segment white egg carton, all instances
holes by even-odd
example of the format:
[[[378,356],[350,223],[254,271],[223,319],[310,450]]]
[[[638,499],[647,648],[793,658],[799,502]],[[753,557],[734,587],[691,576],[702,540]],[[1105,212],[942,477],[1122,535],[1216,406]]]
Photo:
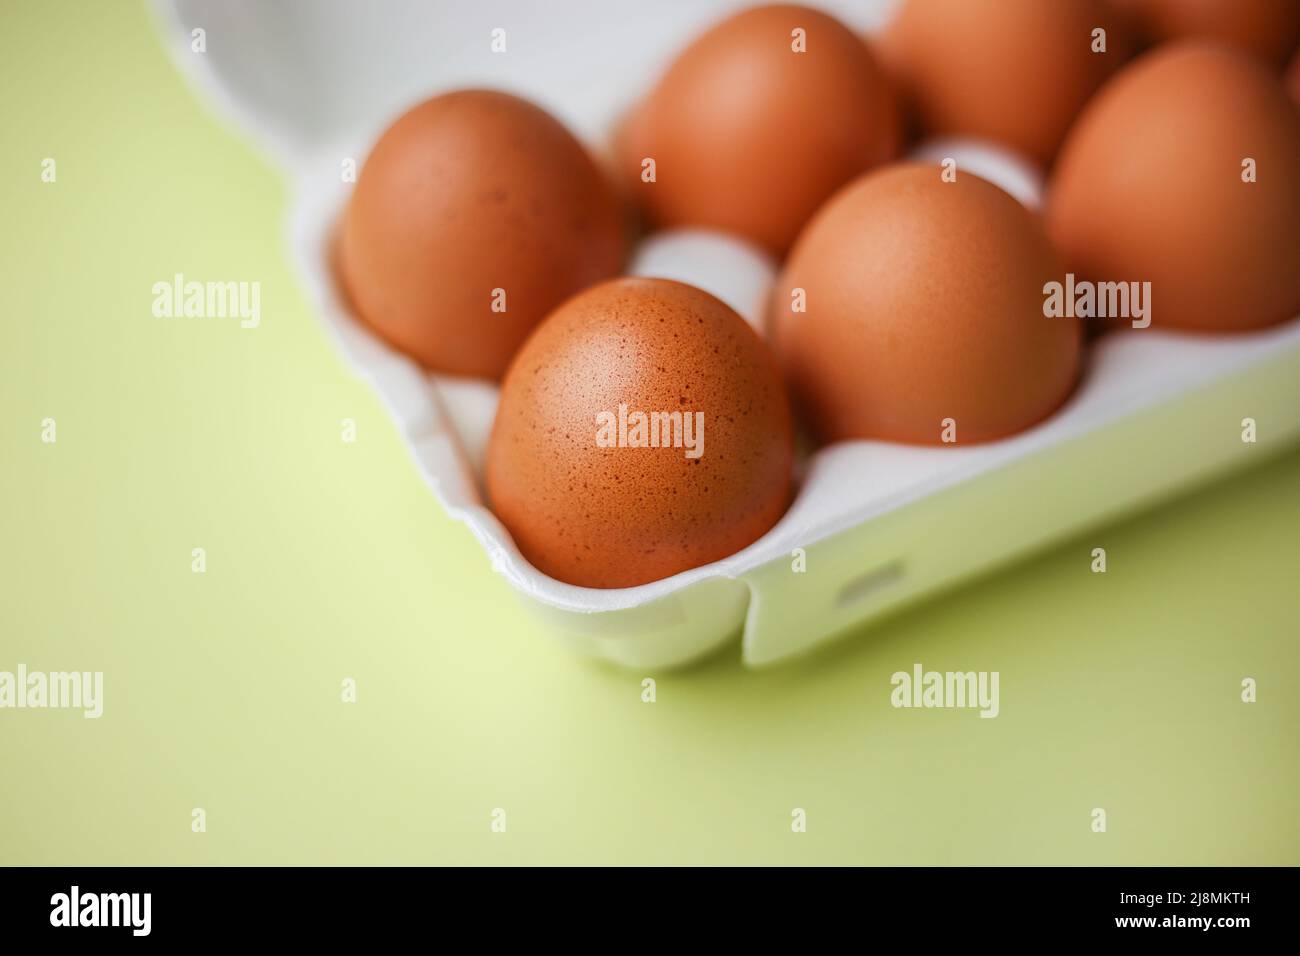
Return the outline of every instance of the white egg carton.
[[[757,543],[723,560],[636,588],[601,590],[571,586],[543,575],[526,561],[482,500],[480,469],[496,400],[494,384],[429,376],[366,332],[340,299],[327,265],[327,242],[350,187],[341,174],[346,159],[360,163],[379,132],[405,108],[440,90],[487,85],[520,93],[552,111],[600,154],[614,123],[689,38],[743,2],[572,0],[543,4],[514,0],[462,3],[223,0],[157,0],[165,45],[203,94],[276,159],[294,182],[291,248],[311,300],[349,365],[375,387],[441,506],[471,528],[498,570],[557,635],[582,651],[632,667],[655,668],[686,662],[741,634],[744,662],[758,666],[787,658],[938,589],[1222,471],[1259,460],[1300,436],[1300,318],[1255,335],[1210,338],[1149,331],[1106,336],[1091,349],[1083,384],[1059,412],[1023,434],[988,445],[917,447],[865,441],[823,447],[806,460],[796,500],[783,520]],[[686,280],[716,293],[758,326],[773,267],[763,255],[728,237],[686,232],[653,238],[639,249],[632,271]],[[957,155],[959,169],[978,170],[1033,207],[1041,185],[1033,169],[981,144],[931,144],[926,155]],[[867,30],[884,20],[889,2],[819,2],[854,28]],[[1242,421],[1256,421],[1257,442],[1242,441]],[[206,52],[194,51],[198,29]],[[506,53],[491,50],[504,36]]]

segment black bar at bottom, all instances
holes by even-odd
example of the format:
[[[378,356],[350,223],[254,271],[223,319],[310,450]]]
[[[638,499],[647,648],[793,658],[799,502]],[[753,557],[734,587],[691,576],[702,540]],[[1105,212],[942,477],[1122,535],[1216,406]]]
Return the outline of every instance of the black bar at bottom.
[[[634,935],[706,921],[725,935],[743,936],[778,923],[810,922],[818,934],[842,922],[873,937],[892,926],[930,938],[962,937],[982,940],[1093,937],[1181,943],[1197,938],[1228,944],[1260,931],[1271,937],[1289,928],[1294,870],[1261,868],[1077,869],[885,869],[860,872],[777,872],[680,870],[646,875],[633,869],[595,875],[576,870],[544,878],[530,871],[399,869],[161,868],[9,868],[0,870],[0,920],[6,943],[26,938],[55,943],[62,936],[82,944],[136,939],[211,942],[292,938],[295,942],[402,939],[430,926],[472,928],[492,936],[506,925],[541,928],[536,942],[602,926],[623,926]]]

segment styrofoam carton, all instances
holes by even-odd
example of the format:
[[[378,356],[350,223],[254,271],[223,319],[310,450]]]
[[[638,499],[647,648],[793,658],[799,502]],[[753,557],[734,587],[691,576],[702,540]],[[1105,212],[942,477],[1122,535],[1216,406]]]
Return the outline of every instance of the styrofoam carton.
[[[636,588],[601,590],[571,586],[542,575],[523,558],[480,494],[482,456],[497,398],[493,383],[430,376],[369,334],[339,298],[327,260],[332,230],[350,188],[340,171],[349,159],[360,165],[376,135],[404,109],[441,90],[488,85],[520,93],[549,109],[601,154],[611,128],[685,41],[742,2],[574,0],[543,4],[517,0],[458,3],[224,0],[158,0],[166,45],[204,94],[276,158],[294,184],[291,249],[315,308],[351,366],[374,386],[390,412],[420,471],[443,508],[470,527],[499,571],[556,633],[579,650],[630,666],[651,667],[681,664],[741,634],[743,659],[754,666],[778,661],[969,575],[1226,469],[1252,462],[1300,436],[1300,319],[1248,336],[1204,337],[1147,331],[1103,337],[1090,352],[1082,385],[1064,407],[1044,423],[1010,439],[978,446],[914,447],[866,441],[826,446],[802,463],[799,494],[783,520],[757,543],[723,560]],[[758,326],[774,267],[762,254],[731,237],[688,232],[650,238],[633,260],[634,271],[691,281],[717,294]],[[1031,206],[1037,202],[1037,174],[985,143],[923,146],[932,160],[959,150],[990,176]],[[860,30],[882,22],[889,3],[818,3]],[[1244,418],[1257,422],[1258,442],[1241,441]],[[205,52],[195,52],[194,31],[202,29]],[[493,38],[505,38],[506,53],[492,53]]]

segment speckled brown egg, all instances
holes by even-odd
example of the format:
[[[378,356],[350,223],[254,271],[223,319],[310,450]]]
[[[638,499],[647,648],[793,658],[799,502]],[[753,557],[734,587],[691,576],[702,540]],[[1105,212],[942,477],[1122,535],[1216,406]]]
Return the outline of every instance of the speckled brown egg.
[[[1156,41],[1189,38],[1213,39],[1235,47],[1277,66],[1282,65],[1300,40],[1300,2],[1296,0],[1110,0],[1122,11],[1130,17],[1143,36]]]
[[[626,278],[603,283],[566,302],[539,327],[516,357],[505,379],[487,454],[486,479],[492,509],[512,535],[522,554],[542,572],[571,584],[601,588],[628,587],[652,581],[729,556],[762,536],[782,515],[790,499],[793,445],[791,413],[776,367],[764,342],[730,307],[700,289],[670,280]]]
[[[1050,163],[1070,124],[1086,101],[1130,53],[1127,32],[1104,0],[905,0],[876,44],[884,62],[897,81],[921,133],[928,135],[971,136],[994,140],[1017,149],[1042,164]],[[1094,52],[1094,29],[1105,29],[1106,52]]]
[[[1179,41],[1158,47],[1129,66],[1098,95],[1071,132],[1048,186],[1045,220],[1071,271],[1092,282],[1151,282],[1150,327],[1206,331],[1240,331],[1284,321],[1300,313],[1300,115],[1275,73],[1255,58],[1207,41]]]
[[[405,113],[381,136],[364,165],[344,216],[337,250],[340,275],[348,296],[365,325],[430,370],[499,379],[523,340],[550,310],[576,291],[617,273],[624,262],[626,241],[622,213],[610,185],[579,142],[554,118],[528,101],[500,92],[470,89],[437,96]]]
[[[886,167],[856,180],[823,208],[800,237],[773,292],[772,324],[778,357],[809,425],[824,442],[858,438],[929,444],[980,442],[1011,435],[1040,421],[1060,406],[1075,384],[1079,372],[1081,335],[1078,320],[1044,315],[1044,286],[1063,277],[1063,268],[1037,217],[1000,188],[959,169],[954,182],[944,182],[939,166],[909,163]]]
[[[769,5],[743,11],[714,26],[686,48],[627,122],[619,138],[620,169],[651,227],[704,226],[739,234],[780,256],[813,212],[834,190],[865,170],[890,158],[899,146],[899,120],[891,88],[865,43],[836,19],[801,5]]]

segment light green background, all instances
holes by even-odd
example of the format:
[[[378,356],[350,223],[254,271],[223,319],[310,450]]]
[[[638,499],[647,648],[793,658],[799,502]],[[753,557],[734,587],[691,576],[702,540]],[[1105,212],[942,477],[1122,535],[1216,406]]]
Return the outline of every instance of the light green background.
[[[489,863],[520,862],[1085,863],[1300,863],[1296,808],[1300,589],[1300,453],[1293,452],[1158,510],[1092,533],[779,670],[746,673],[734,647],[694,670],[633,674],[576,658],[537,629],[466,530],[441,515],[372,394],[345,370],[313,317],[285,254],[286,186],[263,160],[214,121],[164,58],[146,10],[132,3],[4,3],[0,15],[0,450],[0,669],[103,670],[106,714],[96,722],[69,711],[0,710],[0,863]],[[889,675],[916,660],[931,668],[1000,670],[1002,715],[891,709]],[[241,331],[232,320],[154,319],[151,286],[174,275],[262,283],[262,327]],[[1090,574],[1089,550],[1108,548],[1110,573]],[[1240,680],[1258,679],[1259,703],[1240,703]],[[642,677],[658,678],[658,703],[640,702]],[[207,574],[190,573],[191,548],[207,548]],[[1091,808],[1107,809],[1109,832],[1090,832]],[[358,443],[340,442],[342,417],[357,419]],[[358,703],[339,702],[344,677],[358,680]],[[791,833],[791,808],[807,810],[808,833]],[[191,808],[207,810],[208,832],[191,833]],[[57,159],[57,183],[40,182],[42,158]],[[40,442],[43,418],[57,419],[57,444]],[[507,810],[507,833],[489,831],[494,807]]]

